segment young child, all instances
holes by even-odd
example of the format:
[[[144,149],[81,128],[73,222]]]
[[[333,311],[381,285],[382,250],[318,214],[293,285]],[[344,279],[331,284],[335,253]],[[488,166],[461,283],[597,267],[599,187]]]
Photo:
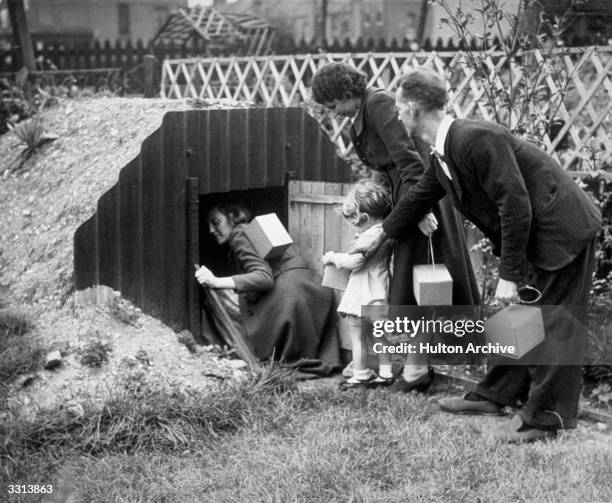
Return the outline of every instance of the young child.
[[[350,387],[368,385],[391,385],[393,380],[391,357],[386,353],[380,353],[378,375],[367,366],[369,337],[362,333],[362,322],[368,322],[362,319],[362,306],[379,305],[385,314],[388,308],[389,263],[392,241],[387,241],[380,246],[375,254],[366,260],[362,254],[337,253],[329,250],[322,258],[323,264],[332,264],[339,268],[351,270],[347,286],[338,308],[338,312],[347,319],[350,329],[353,363],[353,375],[343,383],[343,387]],[[357,232],[356,243],[380,229],[383,219],[391,211],[391,199],[383,186],[369,181],[363,181],[356,184],[346,197],[341,209],[342,214],[355,228]],[[377,338],[377,342],[386,344],[386,340]]]

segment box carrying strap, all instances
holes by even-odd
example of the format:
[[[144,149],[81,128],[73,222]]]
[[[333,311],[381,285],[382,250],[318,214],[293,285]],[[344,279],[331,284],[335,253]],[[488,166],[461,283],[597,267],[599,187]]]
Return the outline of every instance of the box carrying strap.
[[[434,273],[435,271],[435,260],[434,255],[433,244],[431,235],[429,235],[428,238],[428,248],[429,254],[428,259],[431,259],[431,263]]]
[[[531,300],[525,300],[521,298],[520,301],[521,304],[533,304],[537,302],[541,299],[542,295],[540,291],[536,288],[528,285],[525,285],[519,288],[518,287],[519,299],[520,297],[521,292],[528,291],[535,292],[537,295],[535,299]]]

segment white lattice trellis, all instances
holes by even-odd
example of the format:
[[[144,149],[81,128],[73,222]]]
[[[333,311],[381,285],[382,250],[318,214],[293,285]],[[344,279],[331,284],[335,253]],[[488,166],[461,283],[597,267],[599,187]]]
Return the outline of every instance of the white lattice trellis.
[[[448,77],[450,85],[448,107],[458,117],[478,117],[494,121],[493,111],[485,95],[487,89],[497,90],[500,95],[514,90],[521,81],[522,71],[530,71],[525,62],[530,58],[536,63],[544,62],[544,56],[538,51],[523,55],[523,65],[510,61],[501,53],[491,53],[484,64],[490,84],[486,88],[477,77],[465,53],[459,52],[330,54],[182,59],[163,61],[161,95],[166,98],[232,99],[250,101],[261,106],[304,106],[337,145],[340,155],[349,155],[352,148],[345,131],[349,119],[340,119],[325,113],[310,101],[308,85],[313,74],[323,64],[333,61],[345,61],[364,71],[369,77],[369,85],[394,89],[400,76],[407,68],[423,66],[435,69]],[[529,111],[531,121],[540,124],[543,132],[552,119],[561,119],[565,123],[553,141],[544,133],[543,148],[557,156],[555,149],[564,136],[568,136],[574,147],[565,154],[561,153],[561,162],[567,169],[581,153],[600,149],[602,155],[612,155],[612,144],[608,136],[612,129],[612,47],[561,49],[555,56],[555,69],[549,64],[543,65],[532,83],[538,87],[538,97]],[[504,121],[512,127],[525,118],[525,110],[518,101]],[[568,75],[561,90],[558,75]],[[593,168],[587,160],[580,163],[582,169]]]

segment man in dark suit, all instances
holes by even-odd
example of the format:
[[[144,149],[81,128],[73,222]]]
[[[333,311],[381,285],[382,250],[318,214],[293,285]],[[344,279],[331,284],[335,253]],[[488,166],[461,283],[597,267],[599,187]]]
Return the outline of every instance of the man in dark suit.
[[[601,214],[594,204],[552,157],[533,145],[515,137],[505,128],[490,122],[475,120],[456,120],[445,114],[446,88],[444,81],[435,72],[419,69],[402,75],[396,97],[398,114],[409,133],[420,136],[433,146],[432,154],[435,160],[419,182],[398,203],[395,211],[383,223],[383,232],[369,249],[374,248],[379,240],[397,237],[418,223],[435,201],[448,194],[454,206],[478,227],[493,243],[495,253],[500,256],[499,278],[495,296],[498,302],[505,305],[519,301],[519,285],[530,282],[543,294],[538,304],[570,308],[571,316],[548,315],[543,309],[546,341],[536,352],[535,364],[499,365],[489,360],[488,372],[474,391],[461,398],[445,398],[439,401],[442,409],[455,413],[500,414],[505,406],[522,407],[516,417],[493,432],[497,439],[513,442],[529,441],[554,436],[558,428],[575,428],[580,389],[581,373],[579,354],[564,354],[582,347],[585,333],[586,309],[594,264],[595,238],[601,223]],[[561,343],[571,337],[579,340],[579,345]]]

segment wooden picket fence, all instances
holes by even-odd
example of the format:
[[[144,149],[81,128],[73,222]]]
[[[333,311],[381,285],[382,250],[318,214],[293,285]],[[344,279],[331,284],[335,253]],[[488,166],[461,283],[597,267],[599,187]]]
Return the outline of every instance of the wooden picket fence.
[[[167,59],[162,64],[161,96],[167,98],[229,99],[250,101],[259,106],[272,107],[304,106],[337,145],[340,156],[350,156],[352,149],[346,130],[349,121],[327,113],[310,100],[309,83],[315,71],[323,64],[334,61],[347,61],[369,76],[369,85],[394,89],[402,72],[409,68],[425,66],[445,74],[450,81],[448,108],[459,118],[472,117],[495,120],[485,97],[486,90],[463,51],[441,52],[425,52],[340,54],[336,53],[254,57]],[[612,47],[587,47],[554,50],[554,65],[544,64],[536,82],[539,89],[535,107],[529,110],[532,130],[540,133],[542,148],[559,158],[565,169],[594,170],[596,156],[612,156],[612,144],[609,138],[612,126]],[[539,50],[521,55],[524,66],[508,59],[503,53],[491,53],[487,60],[485,69],[492,88],[502,90],[520,82],[525,68],[532,68],[546,58]],[[519,102],[507,116],[507,125],[512,128],[525,121],[524,112]],[[549,125],[556,118],[561,125],[556,135],[548,135]],[[566,85],[561,90],[558,77],[565,72],[568,77]]]

